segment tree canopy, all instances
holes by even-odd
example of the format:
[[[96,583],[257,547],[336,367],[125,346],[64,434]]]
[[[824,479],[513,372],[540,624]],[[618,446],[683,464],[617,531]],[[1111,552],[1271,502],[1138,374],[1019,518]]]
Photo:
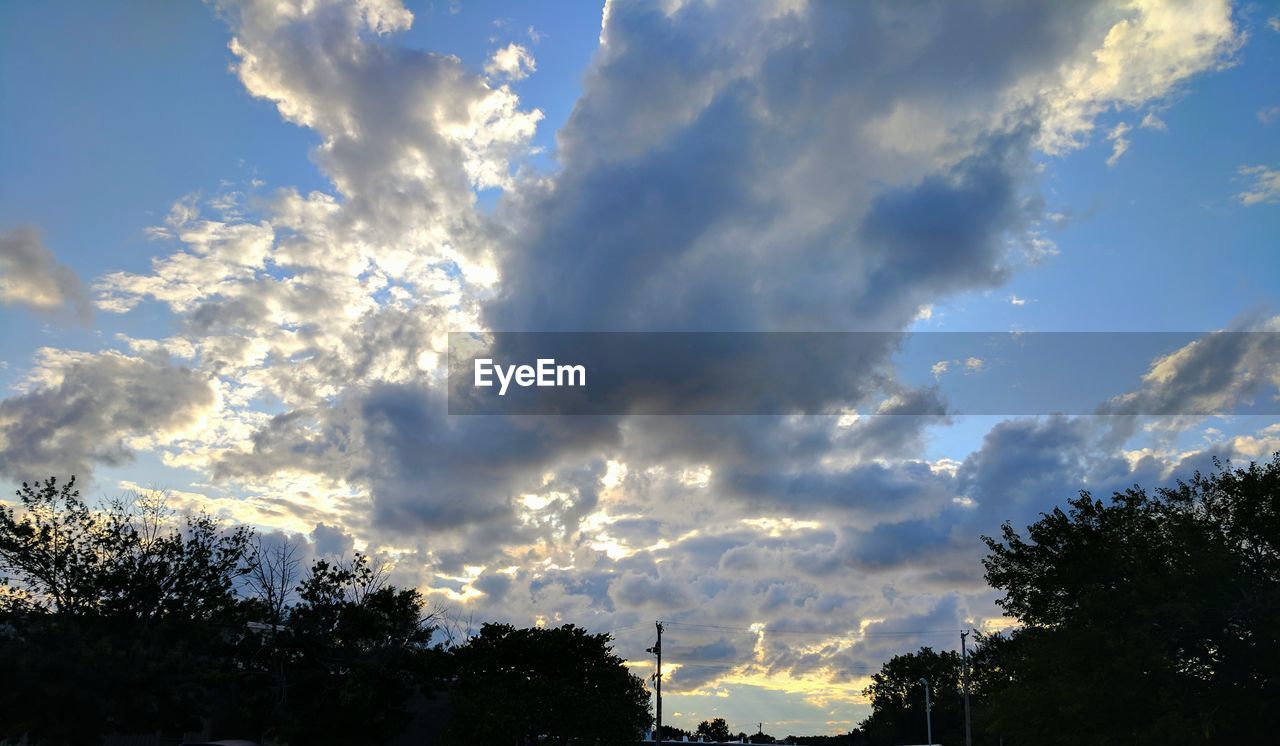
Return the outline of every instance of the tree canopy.
[[[40,484],[23,484],[17,494],[22,510],[0,505],[0,671],[0,700],[5,703],[6,717],[0,719],[0,738],[27,738],[34,743],[91,743],[105,733],[156,730],[177,731],[194,726],[231,671],[226,663],[232,659],[226,628],[239,618],[235,582],[247,569],[250,533],[245,529],[224,530],[209,516],[194,516],[176,524],[158,495],[144,495],[133,501],[115,501],[104,510],[92,510],[81,498],[73,479],[60,483],[53,477]]]
[[[722,742],[728,742],[733,736],[725,719],[723,718],[713,718],[715,719],[702,721],[697,727],[694,733],[695,737],[701,738],[707,741]]]
[[[953,651],[935,652],[931,647],[923,647],[919,651],[895,656],[885,663],[864,692],[872,707],[872,713],[859,727],[873,743],[906,742],[925,742],[926,724],[923,678],[929,680],[934,741],[941,743],[963,743],[963,714],[960,692],[961,656]]]
[[[628,670],[620,657],[613,653],[609,634],[591,634],[577,626],[518,628],[503,624],[484,624],[478,635],[469,639],[454,652],[456,682],[453,691],[454,714],[450,731],[455,739],[485,744],[508,744],[520,739],[545,738],[555,743],[598,743],[635,741],[651,724],[650,695],[643,681]]]
[[[1216,463],[1216,470],[1152,491],[1136,486],[1103,501],[1085,492],[1043,516],[1023,532],[1006,523],[997,538],[983,537],[988,550],[984,564],[989,585],[1003,593],[997,602],[1018,624],[1009,635],[978,635],[969,662],[974,744],[1226,744],[1274,740],[1268,717],[1280,700],[1280,506],[1280,453],[1267,463],[1237,467]],[[959,654],[923,648],[888,660],[867,689],[873,712],[859,729],[870,744],[921,742],[924,734],[924,705],[919,679],[925,676],[932,685],[934,739],[942,743],[963,743]]]
[[[183,733],[211,717],[236,734],[263,734],[292,743],[382,742],[400,732],[407,718],[403,705],[411,694],[425,690],[441,652],[430,647],[431,621],[418,591],[394,589],[366,556],[339,562],[318,560],[303,574],[290,547],[264,548],[246,527],[225,528],[209,515],[195,515],[179,520],[160,493],[145,493],[95,509],[82,499],[73,480],[50,479],[18,489],[19,507],[0,506],[0,695],[6,714],[0,721],[0,738],[50,744],[91,744],[112,733]]]
[[[1216,471],[1149,492],[1136,486],[1102,502],[1086,492],[1043,517],[1022,534],[1006,523],[999,538],[985,538],[990,553],[984,562],[988,583],[1004,593],[999,605],[1024,625],[1001,654],[1007,685],[991,700],[990,726],[1011,738],[1042,743],[1231,743],[1268,740],[1274,733],[1266,718],[1280,699],[1280,646],[1276,631],[1280,629],[1280,453],[1267,463],[1235,468],[1215,462]]]

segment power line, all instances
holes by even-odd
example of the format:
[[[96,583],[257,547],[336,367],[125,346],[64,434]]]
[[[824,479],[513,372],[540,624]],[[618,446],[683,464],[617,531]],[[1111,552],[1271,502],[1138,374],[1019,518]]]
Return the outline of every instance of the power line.
[[[648,622],[639,622],[612,629],[605,632],[611,635],[643,626],[647,626]]]

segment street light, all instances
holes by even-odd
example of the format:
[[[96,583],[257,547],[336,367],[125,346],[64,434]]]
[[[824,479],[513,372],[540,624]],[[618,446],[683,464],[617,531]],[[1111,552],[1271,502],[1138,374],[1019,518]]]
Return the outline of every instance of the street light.
[[[918,682],[924,685],[926,716],[927,734],[929,746],[933,746],[931,723],[931,707],[929,685],[927,678],[922,677]]]

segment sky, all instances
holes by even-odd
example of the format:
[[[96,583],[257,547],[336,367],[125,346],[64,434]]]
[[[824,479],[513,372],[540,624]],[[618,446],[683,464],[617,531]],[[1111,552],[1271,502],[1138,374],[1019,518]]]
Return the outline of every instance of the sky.
[[[362,550],[391,563],[395,583],[417,587],[460,619],[578,625],[615,634],[619,652],[647,677],[654,619],[664,621],[664,720],[687,729],[712,716],[777,735],[845,732],[869,712],[860,690],[886,657],[923,645],[955,650],[961,629],[1008,626],[982,576],[980,535],[1027,522],[1080,491],[1163,485],[1218,458],[1261,459],[1280,449],[1276,299],[1280,291],[1280,7],[1209,0],[1053,3],[746,2],[404,3],[399,0],[218,1],[206,3],[0,3],[0,477],[11,491],[23,480],[74,474],[93,497],[164,487],[180,510],[203,510],[303,544],[313,557]],[[958,415],[933,383],[984,374],[985,362],[942,358],[931,382],[907,375],[850,395],[849,412],[908,404],[931,415],[611,416],[448,416],[444,392],[449,331],[1187,332],[1192,340],[1158,354],[1104,399],[1118,415]],[[1199,336],[1222,330],[1261,332],[1229,345]]]

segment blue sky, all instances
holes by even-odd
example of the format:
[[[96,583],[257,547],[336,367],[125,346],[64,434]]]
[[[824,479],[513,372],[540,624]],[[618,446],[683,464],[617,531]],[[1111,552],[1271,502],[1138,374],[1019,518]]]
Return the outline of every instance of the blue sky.
[[[259,3],[0,3],[0,211],[4,402],[0,403],[0,473],[7,483],[75,469],[100,495],[152,484],[171,488],[184,509],[203,509],[316,544],[321,524],[396,562],[397,578],[476,614],[526,623],[569,620],[606,630],[660,617],[736,627],[809,625],[831,633],[817,659],[785,636],[744,644],[698,631],[690,646],[722,644],[723,666],[690,665],[670,690],[679,725],[720,714],[744,730],[762,717],[793,733],[843,730],[866,713],[857,672],[922,639],[857,637],[847,628],[923,630],[1001,623],[977,568],[976,536],[1005,520],[1025,520],[1080,488],[1166,481],[1216,455],[1255,459],[1280,447],[1274,416],[1190,418],[995,417],[686,421],[463,422],[445,417],[440,396],[440,339],[450,329],[1073,331],[1275,331],[1280,282],[1280,21],[1275,7],[1200,0],[1183,5],[1082,3],[1035,9],[741,3],[598,4],[323,0],[286,11]],[[1278,382],[1273,348],[1224,360],[1189,351],[1134,387],[1152,402],[1175,402],[1200,380]],[[1243,388],[1194,391],[1232,409]],[[642,671],[644,635],[619,641]],[[947,563],[971,568],[950,586],[940,578]]]

